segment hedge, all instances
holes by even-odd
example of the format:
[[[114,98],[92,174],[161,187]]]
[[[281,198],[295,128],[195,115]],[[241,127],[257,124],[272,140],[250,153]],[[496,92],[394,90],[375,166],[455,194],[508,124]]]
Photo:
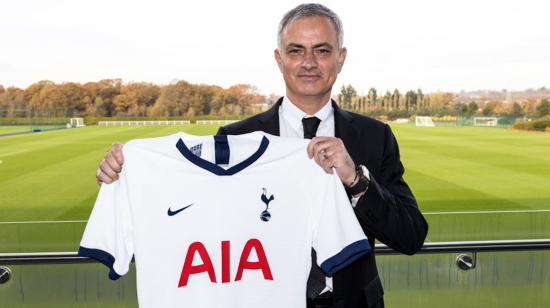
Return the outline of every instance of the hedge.
[[[550,126],[550,120],[534,120],[536,121],[522,122],[518,122],[514,124],[514,128],[517,129],[526,130],[543,131],[547,131]]]
[[[159,120],[163,121],[168,120],[190,120],[193,124],[198,120],[240,120],[249,117],[248,115],[244,116],[206,116],[184,117],[90,117],[84,118],[84,123],[87,125],[96,125],[100,121],[155,121]],[[29,117],[21,118],[0,118],[0,125],[64,125],[70,122],[70,118],[27,118]]]
[[[96,125],[100,121],[169,121],[188,120],[194,123],[198,120],[240,120],[245,118],[249,116],[197,116],[193,117],[102,117],[94,118],[92,117],[84,118],[84,123],[87,125]]]
[[[0,125],[64,125],[70,122],[70,118],[30,118],[26,117],[24,118],[0,118]]]

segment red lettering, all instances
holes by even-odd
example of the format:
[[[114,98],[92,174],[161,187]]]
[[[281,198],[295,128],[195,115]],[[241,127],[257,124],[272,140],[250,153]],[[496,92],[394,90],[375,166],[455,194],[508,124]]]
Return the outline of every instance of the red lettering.
[[[273,280],[273,278],[266,256],[262,245],[260,241],[256,239],[250,239],[245,245],[240,260],[235,281],[238,281],[242,279],[242,274],[245,269],[250,270],[261,270],[265,280]],[[258,258],[258,262],[253,262],[247,261],[253,248],[255,250]]]
[[[222,241],[221,245],[222,245],[222,275],[222,283],[226,283],[230,282],[230,242],[228,241]]]
[[[211,259],[204,245],[200,242],[194,242],[189,246],[181,273],[178,287],[183,287],[187,285],[190,275],[202,273],[207,273],[212,283],[216,283],[216,276]],[[241,281],[244,270],[261,270],[265,280],[273,280],[272,273],[263,247],[260,241],[256,239],[250,239],[245,245],[241,254],[236,276],[234,281]],[[230,245],[230,241],[221,241],[221,283],[229,283],[231,278]],[[255,250],[258,260],[253,262],[248,260],[253,249]],[[197,253],[203,263],[197,265],[193,265],[194,258]]]
[[[182,287],[187,285],[188,281],[190,275],[205,272],[207,272],[209,276],[211,282],[216,282],[216,278],[213,266],[209,255],[204,245],[200,242],[193,242],[189,247],[182,270],[178,287]],[[198,253],[203,263],[202,264],[193,266],[193,260],[196,253]]]

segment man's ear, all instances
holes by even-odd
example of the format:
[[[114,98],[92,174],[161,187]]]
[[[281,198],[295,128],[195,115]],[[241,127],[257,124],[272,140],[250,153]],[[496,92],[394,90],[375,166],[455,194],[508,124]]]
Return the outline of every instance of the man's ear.
[[[340,50],[338,61],[338,73],[340,73],[343,67],[347,54],[347,49],[344,47],[343,46]]]
[[[278,48],[274,50],[274,56],[278,66],[281,73],[283,72],[282,61],[281,55],[279,50]]]

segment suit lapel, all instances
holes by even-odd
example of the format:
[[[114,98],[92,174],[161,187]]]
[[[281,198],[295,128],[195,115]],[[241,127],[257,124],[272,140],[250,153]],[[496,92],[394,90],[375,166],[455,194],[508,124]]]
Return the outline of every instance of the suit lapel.
[[[350,155],[357,153],[356,150],[357,144],[352,141],[357,141],[359,136],[359,130],[353,124],[353,117],[347,112],[339,108],[336,103],[332,99],[332,105],[334,110],[335,132],[335,136],[342,139]],[[259,123],[259,130],[263,131],[270,134],[278,136],[280,135],[279,122],[279,108],[283,100],[282,96],[269,110],[261,114],[258,119]]]
[[[332,105],[334,110],[335,136],[342,140],[348,152],[353,158],[358,152],[358,142],[360,133],[357,127],[353,123],[353,117],[347,112],[339,108],[336,103],[332,100]]]
[[[278,136],[280,135],[279,122],[279,108],[282,102],[283,98],[280,98],[269,110],[260,115],[258,119],[260,128],[258,129],[270,134]]]

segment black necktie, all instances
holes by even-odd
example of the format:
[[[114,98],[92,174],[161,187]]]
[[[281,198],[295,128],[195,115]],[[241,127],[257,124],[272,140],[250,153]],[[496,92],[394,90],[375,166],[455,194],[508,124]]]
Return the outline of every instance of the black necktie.
[[[325,275],[317,264],[316,252],[312,249],[312,264],[310,272],[307,283],[307,296],[309,299],[313,299],[319,295],[324,289],[326,285]],[[316,117],[311,117],[307,118],[303,118],[302,120],[304,132],[304,139],[310,139],[316,136],[316,132],[321,121],[321,120]]]
[[[310,117],[308,118],[303,118],[302,121],[304,132],[304,138],[307,139],[311,139],[316,136],[316,133],[318,128],[321,121],[319,118],[315,117]]]

